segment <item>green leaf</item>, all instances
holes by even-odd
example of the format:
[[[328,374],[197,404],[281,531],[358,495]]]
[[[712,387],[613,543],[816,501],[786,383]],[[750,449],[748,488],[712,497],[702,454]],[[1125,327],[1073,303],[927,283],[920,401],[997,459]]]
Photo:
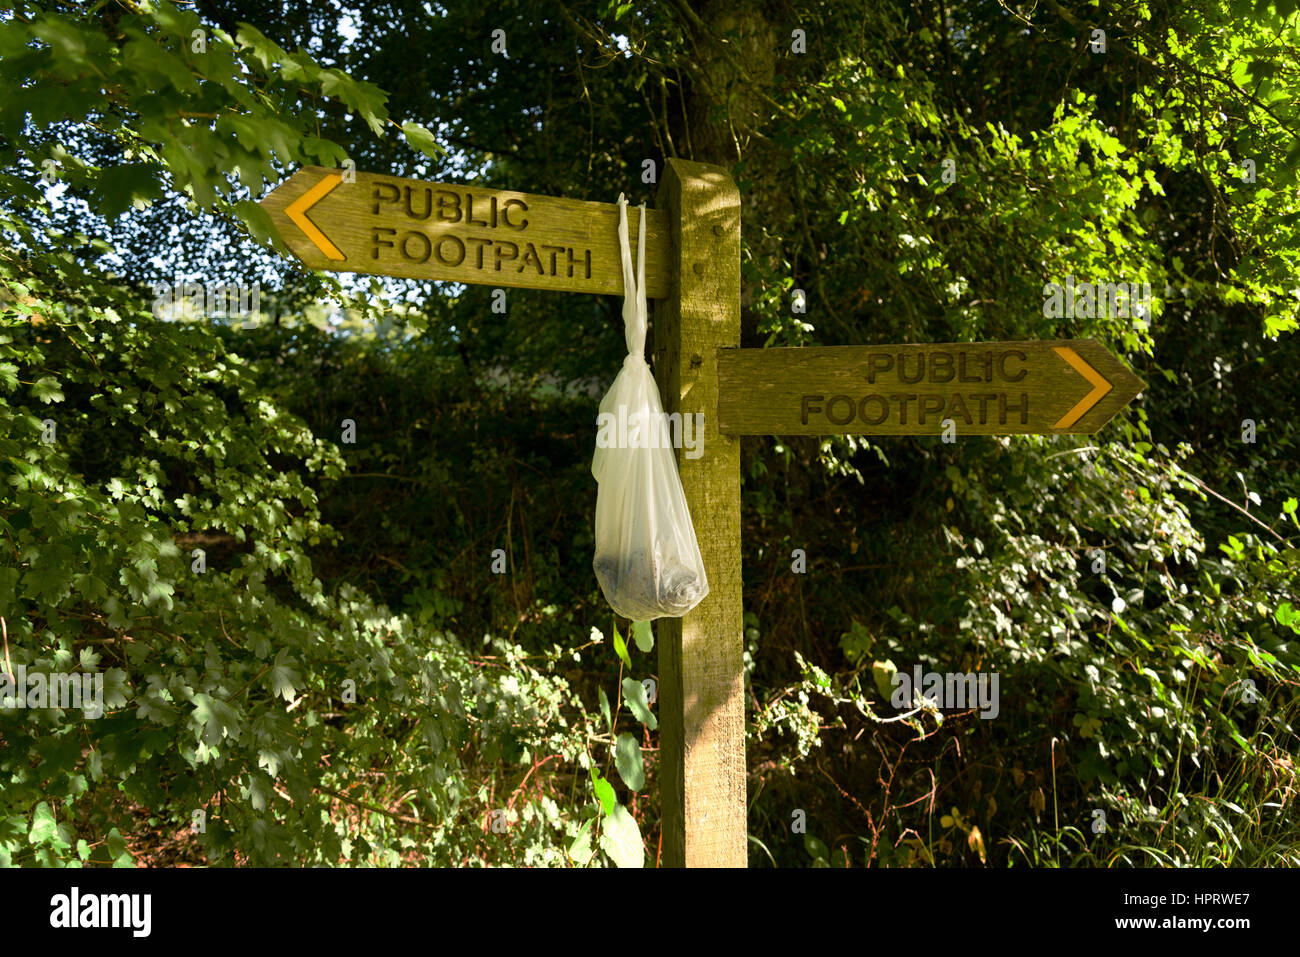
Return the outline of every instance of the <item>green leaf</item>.
[[[576,866],[583,867],[589,863],[594,853],[591,837],[592,821],[588,821],[582,827],[577,837],[568,848],[568,853],[570,858]]]
[[[238,717],[234,709],[224,702],[203,693],[194,694],[192,701],[194,705],[193,719],[197,726],[195,736],[209,746],[215,746],[226,736],[235,736],[238,731]]]
[[[53,843],[58,835],[57,822],[49,805],[45,802],[40,802],[36,806],[28,836],[29,844],[38,845]]]
[[[879,694],[887,701],[891,699],[894,690],[893,679],[897,671],[895,664],[889,658],[884,661],[873,661],[872,670],[874,683]]]
[[[139,163],[127,163],[114,166],[108,166],[101,170],[95,189],[98,199],[97,211],[107,218],[114,218],[133,206],[143,208],[162,195],[158,169],[151,164]]]
[[[611,710],[609,700],[603,689],[598,689],[599,707],[607,729],[612,732],[613,728],[613,724]],[[15,577],[17,576],[16,570],[14,571]]]
[[[273,696],[280,696],[287,702],[292,702],[295,696],[295,687],[302,684],[301,676],[285,663],[288,653],[288,648],[283,648],[277,653],[273,666],[268,673],[268,680],[271,686]]]
[[[243,221],[250,234],[257,240],[263,242],[277,240],[279,238],[269,214],[256,202],[245,200],[235,204],[233,208],[235,212]]]
[[[643,653],[648,653],[654,648],[654,641],[651,623],[647,621],[633,622],[633,637],[637,647]]]
[[[637,718],[651,730],[655,730],[657,726],[657,719],[651,710],[647,698],[644,686],[638,681],[632,678],[624,678],[622,684],[623,696],[629,708]]]
[[[617,656],[621,659],[628,669],[631,669],[631,663],[629,654],[625,642],[616,626],[613,630],[613,643]]]
[[[84,66],[87,62],[87,50],[86,41],[75,25],[60,17],[47,13],[31,29],[32,34],[51,46],[56,59],[74,67]]]
[[[600,846],[619,868],[639,868],[644,866],[645,851],[637,822],[622,805],[615,805],[612,812],[606,814],[602,823],[602,832],[600,836]]]
[[[44,376],[36,381],[33,386],[33,390],[36,396],[44,403],[61,402],[65,399],[57,379],[51,376]]]
[[[1283,602],[1275,609],[1274,616],[1279,623],[1292,629],[1300,634],[1300,612],[1293,608],[1290,602]]]
[[[616,739],[616,765],[621,778],[631,791],[639,791],[645,784],[644,762],[638,741],[630,734],[621,732]]]
[[[805,834],[804,838],[805,848],[814,861],[818,862],[825,866],[829,866],[830,853],[826,844],[811,834]]]
[[[402,124],[402,129],[406,139],[411,146],[428,156],[438,158],[445,154],[445,150],[439,146],[432,133],[418,123],[407,121]]]
[[[595,792],[604,813],[609,814],[616,805],[615,795],[612,785],[593,768],[590,772]]]

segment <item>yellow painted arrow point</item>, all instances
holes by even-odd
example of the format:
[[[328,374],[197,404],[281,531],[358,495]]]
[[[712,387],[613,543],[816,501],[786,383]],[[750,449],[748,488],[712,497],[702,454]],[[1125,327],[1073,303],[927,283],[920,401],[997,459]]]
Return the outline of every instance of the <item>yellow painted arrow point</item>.
[[[1052,428],[1061,429],[1070,427],[1099,402],[1114,387],[1071,348],[1058,346],[1053,349],[1093,386],[1092,390],[1063,416]]]
[[[307,211],[342,182],[342,174],[327,174],[310,189],[286,208],[285,212],[293,223],[330,259],[342,261],[347,257],[328,239],[306,215]]]

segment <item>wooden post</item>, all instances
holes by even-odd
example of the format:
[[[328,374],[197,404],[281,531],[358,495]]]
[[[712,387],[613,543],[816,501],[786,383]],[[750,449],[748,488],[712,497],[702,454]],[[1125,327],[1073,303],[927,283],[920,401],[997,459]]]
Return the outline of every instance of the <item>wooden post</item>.
[[[661,802],[663,867],[744,867],[747,861],[746,782],[740,531],[740,456],[739,439],[718,433],[718,347],[738,347],[740,330],[740,194],[723,168],[669,158],[659,189],[656,205],[668,213],[671,235],[671,293],[656,303],[653,319],[655,372],[666,412],[704,413],[703,455],[691,460],[678,451],[679,471],[704,561],[710,594],[682,619],[665,618],[658,621]]]

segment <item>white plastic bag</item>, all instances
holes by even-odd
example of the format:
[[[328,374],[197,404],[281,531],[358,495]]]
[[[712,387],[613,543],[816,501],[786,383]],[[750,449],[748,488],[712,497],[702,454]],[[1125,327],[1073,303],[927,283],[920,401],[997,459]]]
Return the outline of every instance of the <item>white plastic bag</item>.
[[[638,622],[685,615],[708,594],[707,578],[679,475],[672,443],[673,430],[664,416],[655,380],[644,355],[648,316],[644,292],[645,210],[641,207],[636,277],[632,275],[625,197],[619,194],[619,230],[625,293],[623,312],[628,353],[621,370],[599,405],[597,445],[591,468],[598,483],[593,569],[606,599],[617,614]]]

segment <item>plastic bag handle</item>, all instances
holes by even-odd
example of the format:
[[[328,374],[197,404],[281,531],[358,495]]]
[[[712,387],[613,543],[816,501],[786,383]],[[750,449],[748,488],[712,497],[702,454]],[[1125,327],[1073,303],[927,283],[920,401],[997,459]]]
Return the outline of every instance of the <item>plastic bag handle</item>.
[[[619,213],[619,235],[624,285],[623,317],[625,326],[625,341],[629,355],[644,360],[645,343],[648,326],[644,276],[646,214],[644,201],[640,206],[637,265],[637,274],[633,277],[627,219],[627,205],[625,195],[621,192],[618,199]]]

